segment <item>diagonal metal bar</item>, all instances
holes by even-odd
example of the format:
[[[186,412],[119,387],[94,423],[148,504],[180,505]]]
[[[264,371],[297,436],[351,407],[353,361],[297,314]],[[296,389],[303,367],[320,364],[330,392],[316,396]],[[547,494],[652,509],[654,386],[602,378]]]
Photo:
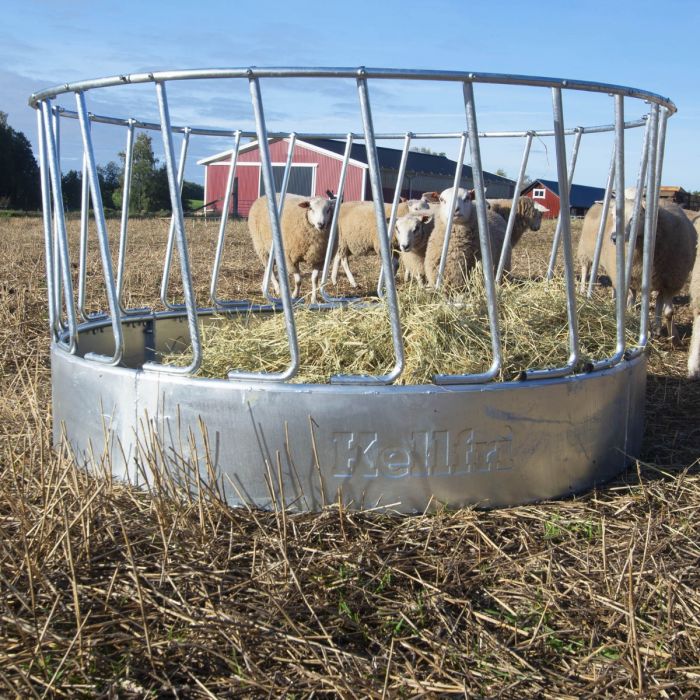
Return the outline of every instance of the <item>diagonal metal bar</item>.
[[[165,372],[170,374],[189,375],[197,371],[201,363],[202,351],[198,320],[196,301],[193,288],[181,197],[181,183],[175,169],[175,159],[169,109],[165,84],[156,82],[156,93],[159,110],[170,197],[173,214],[175,237],[178,250],[190,341],[192,349],[192,361],[186,366],[170,365],[154,362],[146,362],[142,368],[147,371]]]
[[[601,217],[596,237],[596,241],[590,271],[590,276],[587,293],[588,298],[591,298],[596,281],[600,262],[604,233],[608,217],[615,177],[616,152],[614,142],[613,147],[601,213]],[[582,284],[586,283],[582,279]]]
[[[280,211],[275,200],[276,194],[260,85],[258,79],[250,76],[249,84],[260,152],[261,170],[267,196],[267,202],[272,238],[272,246],[278,271],[282,305],[290,354],[290,362],[286,369],[278,373],[255,372],[233,370],[227,373],[228,379],[247,381],[283,381],[291,378],[297,373],[299,366],[299,354],[294,315],[294,306],[290,290],[280,219]]]
[[[517,212],[518,203],[523,184],[534,132],[529,132],[526,137],[526,141],[519,171],[515,187],[513,200],[507,224],[506,232],[502,249],[500,255],[496,276],[496,282],[500,284],[504,271],[505,261],[508,255]]]
[[[566,148],[564,132],[564,118],[561,88],[552,88],[553,111],[558,179],[560,195],[562,231],[562,245],[564,256],[564,266],[566,290],[566,300],[569,331],[569,357],[566,365],[556,368],[537,370],[528,370],[524,373],[523,378],[530,379],[544,379],[565,376],[575,371],[579,355],[578,327],[576,305],[575,284],[571,241],[569,187],[569,182],[566,163]]]
[[[498,374],[502,365],[502,357],[498,311],[491,243],[487,214],[487,204],[485,194],[485,184],[481,159],[473,84],[467,80],[463,85],[464,99],[475,193],[475,200],[485,288],[493,357],[492,363],[488,370],[482,373],[449,375],[443,374],[435,375],[432,380],[437,384],[476,384],[493,380]],[[454,211],[454,203],[451,209]]]
[[[169,228],[163,274],[161,282],[160,298],[163,305],[170,310],[182,310],[186,308],[186,304],[173,304],[168,301],[167,294],[170,278],[174,248],[176,231],[176,213],[174,207]],[[187,127],[183,133],[183,137],[177,175],[177,186],[181,196],[184,179],[184,174],[191,130]],[[172,138],[172,132],[169,132],[169,138]],[[180,201],[180,210],[182,210],[181,198]]]
[[[391,251],[388,237],[380,170],[367,81],[364,71],[360,69],[357,75],[357,82],[372,192],[374,203],[378,237],[380,246],[381,263],[387,271],[391,269]],[[400,376],[404,368],[404,352],[399,309],[394,276],[386,274],[386,294],[385,298],[390,321],[395,359],[394,367],[384,375],[335,375],[331,377],[331,383],[340,384],[391,384]]]
[[[563,218],[570,218],[570,210],[561,208],[560,211],[555,232],[546,278],[547,280],[551,280],[553,276],[562,234]],[[570,193],[574,175],[583,129],[578,126],[575,130],[574,142],[568,174],[568,184],[567,201],[569,201]]]
[[[232,300],[226,301],[218,300],[217,289],[225,242],[226,231],[233,192],[240,145],[241,134],[240,130],[235,132],[234,140],[222,209],[215,256],[209,292],[209,298],[215,309],[222,309],[246,305],[250,302],[243,300],[236,301]]]
[[[100,253],[115,345],[114,353],[110,356],[94,353],[86,353],[85,358],[97,362],[110,365],[120,364],[124,348],[124,341],[110,249],[104,212],[95,159],[88,113],[84,93],[80,92],[76,96],[87,172],[98,239]]]

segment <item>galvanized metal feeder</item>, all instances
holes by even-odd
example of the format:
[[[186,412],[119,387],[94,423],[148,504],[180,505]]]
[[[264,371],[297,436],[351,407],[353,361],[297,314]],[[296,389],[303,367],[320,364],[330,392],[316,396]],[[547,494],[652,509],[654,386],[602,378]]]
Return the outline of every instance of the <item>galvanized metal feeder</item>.
[[[672,101],[645,91],[600,83],[496,74],[378,69],[250,68],[132,74],[63,85],[31,95],[38,119],[48,287],[55,442],[65,435],[78,457],[107,458],[115,475],[138,482],[156,442],[161,460],[188,461],[205,478],[220,477],[228,502],[266,507],[281,503],[300,509],[315,509],[339,499],[351,508],[388,508],[410,513],[443,504],[493,507],[530,502],[579,492],[616,475],[639,453],[643,427],[650,269],[667,118],[676,111]],[[269,198],[273,243],[265,281],[266,305],[217,298],[216,292],[227,221],[222,217],[215,260],[211,262],[210,307],[196,306],[179,192],[190,135],[232,138],[233,145],[224,211],[228,211],[241,137],[258,138],[265,191],[276,192],[268,144],[271,137],[295,138],[297,134],[267,132],[260,81],[319,78],[356,81],[363,132],[346,134],[299,134],[303,138],[339,138],[347,143],[337,191],[341,199],[352,141],[364,141],[379,233],[382,271],[393,269],[375,141],[401,139],[405,145],[398,180],[402,181],[410,142],[423,138],[456,138],[462,144],[454,184],[459,184],[464,153],[469,145],[476,197],[493,358],[491,368],[480,374],[438,375],[426,386],[395,386],[405,359],[393,274],[381,274],[378,289],[388,305],[396,363],[384,376],[336,376],[327,384],[288,384],[299,368],[294,301],[290,295],[277,208]],[[582,134],[614,131],[614,146],[604,205],[610,206],[612,189],[624,191],[624,130],[645,127],[637,184],[636,216],[641,216],[641,193],[646,185],[644,275],[638,344],[627,348],[624,335],[625,295],[617,295],[617,350],[584,374],[575,374],[579,353],[569,215],[559,218],[549,269],[551,277],[558,248],[562,247],[567,291],[570,357],[564,366],[528,371],[523,381],[494,383],[502,362],[495,285],[503,264],[494,275],[490,260],[480,148],[481,138],[522,138],[525,146],[514,197],[521,189],[533,137],[554,139],[562,213],[569,212],[569,187]],[[125,309],[122,298],[134,129],[156,130],[162,134],[172,205],[172,222],[165,259],[160,309]],[[235,312],[284,313],[290,353],[288,369],[277,374],[235,371],[222,380],[193,377],[202,359],[200,327],[217,312]],[[459,133],[374,133],[368,85],[387,79],[462,84],[467,130]],[[86,242],[89,198],[93,205],[109,310],[93,317],[85,313],[86,259],[81,246],[76,300],[61,194],[59,124],[62,117],[80,120],[84,174],[81,244]],[[249,82],[256,131],[193,128],[171,125],[166,88],[171,81],[195,81],[232,79]],[[538,87],[552,92],[553,130],[479,133],[473,87],[479,83]],[[111,124],[126,131],[125,190],[116,275],[113,269],[91,135],[92,122]],[[87,111],[86,94],[113,91],[135,83],[152,83],[161,122],[98,116]],[[568,91],[600,92],[613,96],[615,120],[611,125],[565,129],[562,96]],[[169,304],[166,293],[175,244],[178,250],[185,304]],[[192,362],[186,366],[163,365],[155,360],[176,341],[192,345]],[[649,104],[641,118],[625,122],[624,101]],[[623,279],[633,242],[618,246],[618,279]],[[274,299],[267,290],[273,262],[280,272],[281,296]],[[56,107],[54,98],[74,93],[77,111]],[[326,281],[338,221],[334,219],[322,283]],[[319,310],[347,302],[326,292]],[[179,167],[175,157],[174,134],[184,134]],[[565,135],[576,135],[567,170]],[[614,199],[618,224],[623,220],[622,198]],[[292,147],[280,193],[286,192]],[[392,217],[396,216],[400,188],[396,188]]]

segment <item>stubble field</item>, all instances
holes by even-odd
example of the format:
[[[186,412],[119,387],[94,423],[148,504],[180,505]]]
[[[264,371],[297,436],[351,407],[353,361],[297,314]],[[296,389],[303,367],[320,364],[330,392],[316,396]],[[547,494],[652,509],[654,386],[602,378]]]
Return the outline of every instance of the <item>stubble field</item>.
[[[40,218],[0,218],[0,697],[207,697],[340,695],[344,697],[414,697],[447,694],[509,697],[696,697],[700,690],[700,385],[684,379],[689,337],[677,351],[661,338],[650,353],[645,436],[641,459],[614,483],[575,499],[489,512],[466,509],[410,517],[350,512],[332,504],[316,515],[227,508],[212,490],[194,496],[166,479],[152,492],[88,475],[63,451],[51,448],[50,381],[43,239]],[[134,307],[157,299],[168,220],[132,221],[125,302]],[[258,298],[262,270],[249,245],[244,222],[232,225],[219,295],[223,298]],[[218,222],[188,221],[199,300],[205,302]],[[516,255],[515,274],[534,278],[543,273],[554,227],[546,224],[541,232],[527,234]],[[374,261],[369,258],[353,263],[365,293],[373,287]],[[678,314],[682,335],[691,329],[686,297],[681,297]],[[90,311],[104,305],[97,285],[89,285]],[[93,238],[88,262],[92,277],[100,276]],[[76,246],[78,222],[70,221],[71,241]]]

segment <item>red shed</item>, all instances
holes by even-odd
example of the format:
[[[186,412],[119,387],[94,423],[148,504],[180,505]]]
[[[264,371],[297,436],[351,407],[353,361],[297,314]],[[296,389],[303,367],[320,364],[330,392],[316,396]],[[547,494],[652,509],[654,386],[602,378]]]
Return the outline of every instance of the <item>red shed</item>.
[[[342,155],[308,142],[296,139],[288,188],[288,193],[309,196],[325,196],[326,190],[336,191],[343,159]],[[254,141],[240,147],[230,213],[246,217],[250,207],[257,197],[265,192],[262,184],[258,142]],[[214,202],[208,210],[220,213],[223,204],[232,151],[228,150],[198,161],[205,169],[205,202]],[[368,168],[367,164],[351,158],[348,164],[344,193],[344,200],[363,200],[368,180],[366,173]],[[288,154],[289,138],[270,140],[270,151],[276,187],[280,188]]]
[[[559,216],[560,208],[559,186],[557,181],[537,179],[522,190],[521,196],[527,196],[533,199],[536,207],[543,212],[543,218],[555,218]],[[569,198],[571,215],[578,216],[583,216],[594,203],[603,199],[605,192],[604,188],[573,184],[571,184]]]

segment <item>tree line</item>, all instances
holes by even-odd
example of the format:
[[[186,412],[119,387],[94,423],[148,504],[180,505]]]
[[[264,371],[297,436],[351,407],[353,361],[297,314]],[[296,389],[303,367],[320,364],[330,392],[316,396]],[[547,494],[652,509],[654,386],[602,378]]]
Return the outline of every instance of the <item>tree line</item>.
[[[23,133],[15,130],[7,122],[7,114],[0,111],[0,209],[37,210],[41,205],[39,170],[30,142]],[[139,133],[134,140],[131,187],[129,201],[129,213],[135,215],[153,213],[171,208],[166,165],[160,165],[153,152],[152,137],[145,133]],[[122,151],[119,155],[120,162],[112,161],[97,168],[98,181],[104,209],[121,209],[123,196],[125,155]],[[61,177],[63,205],[66,211],[75,211],[81,209],[82,197],[82,171],[70,170]],[[190,200],[201,200],[203,196],[203,186],[196,183],[184,181],[182,191],[183,208],[188,209]]]

